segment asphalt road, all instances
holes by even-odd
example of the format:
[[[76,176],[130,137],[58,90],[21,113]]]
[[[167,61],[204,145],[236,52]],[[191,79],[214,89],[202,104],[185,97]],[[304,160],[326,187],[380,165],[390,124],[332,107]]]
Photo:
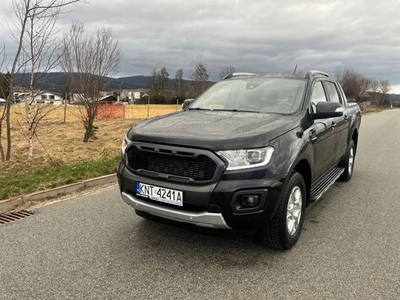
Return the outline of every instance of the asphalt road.
[[[400,109],[363,116],[354,176],[349,183],[336,183],[319,201],[308,208],[303,232],[299,242],[292,250],[285,252],[266,249],[250,236],[234,237],[209,235],[142,219],[136,216],[131,208],[122,201],[115,185],[69,197],[64,201],[36,209],[34,216],[0,227],[0,299],[400,299],[400,236],[399,232],[400,208]]]

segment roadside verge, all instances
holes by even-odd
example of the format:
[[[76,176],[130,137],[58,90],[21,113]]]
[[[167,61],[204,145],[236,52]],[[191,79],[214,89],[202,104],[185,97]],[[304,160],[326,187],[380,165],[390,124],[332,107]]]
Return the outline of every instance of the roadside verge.
[[[76,183],[66,185],[55,188],[42,191],[35,192],[30,194],[13,197],[6,200],[0,201],[0,215],[11,211],[18,206],[31,201],[38,200],[43,200],[49,198],[54,198],[63,195],[72,193],[86,188],[107,184],[117,182],[117,178],[116,174],[112,174],[90,179]]]

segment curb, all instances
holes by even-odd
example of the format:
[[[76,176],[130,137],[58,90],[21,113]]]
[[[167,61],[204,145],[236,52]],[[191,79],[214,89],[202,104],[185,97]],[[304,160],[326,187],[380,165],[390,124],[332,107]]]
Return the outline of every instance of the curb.
[[[81,189],[117,182],[118,180],[116,174],[112,174],[86,180],[81,182],[70,184],[47,190],[36,192],[30,194],[14,197],[0,202],[0,215],[11,211],[18,206],[24,203],[31,201],[38,200],[42,200],[48,198],[53,198],[58,196],[72,193],[77,191]]]

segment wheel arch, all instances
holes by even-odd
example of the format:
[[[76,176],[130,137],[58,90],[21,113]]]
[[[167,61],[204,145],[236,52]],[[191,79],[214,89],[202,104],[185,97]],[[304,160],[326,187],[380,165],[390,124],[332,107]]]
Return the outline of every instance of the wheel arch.
[[[355,145],[355,151],[357,151],[358,141],[358,131],[356,128],[353,132],[351,140],[353,140]]]
[[[307,200],[307,204],[308,206],[310,195],[311,189],[311,185],[312,177],[311,168],[309,162],[305,159],[303,159],[298,162],[297,163],[293,169],[292,172],[295,171],[301,174],[305,183],[306,188]]]

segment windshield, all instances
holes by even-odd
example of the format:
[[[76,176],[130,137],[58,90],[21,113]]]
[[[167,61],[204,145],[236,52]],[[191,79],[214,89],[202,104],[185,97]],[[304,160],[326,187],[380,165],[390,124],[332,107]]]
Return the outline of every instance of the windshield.
[[[271,113],[292,114],[297,111],[304,93],[306,83],[305,80],[288,78],[253,78],[246,79],[240,78],[226,80],[218,82],[204,93],[190,105],[190,109],[224,110],[225,111],[244,111],[266,113]]]

